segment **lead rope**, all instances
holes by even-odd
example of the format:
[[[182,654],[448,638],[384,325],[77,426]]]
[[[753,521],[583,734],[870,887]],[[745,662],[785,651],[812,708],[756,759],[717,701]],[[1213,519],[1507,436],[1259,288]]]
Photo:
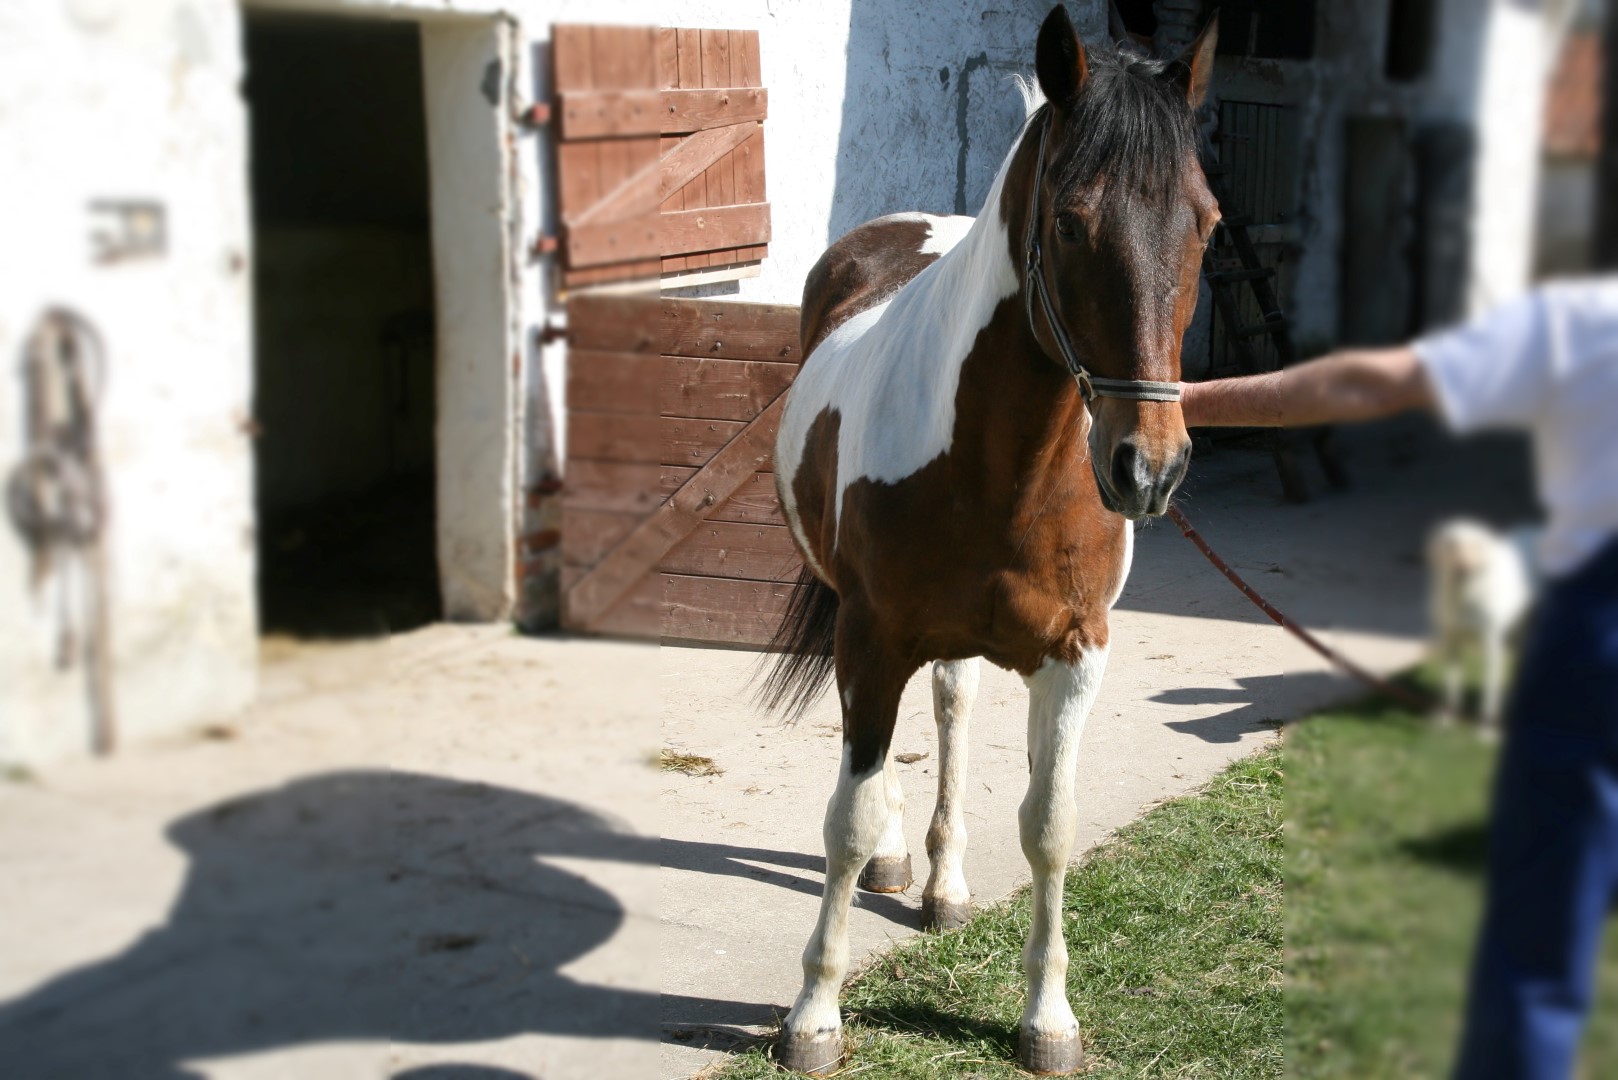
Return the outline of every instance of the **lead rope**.
[[[1276,608],[1254,589],[1211,548],[1178,507],[1171,504],[1166,513],[1182,532],[1227,579],[1267,616],[1333,665],[1378,692],[1418,712],[1429,712],[1436,708],[1436,702],[1431,698],[1385,680],[1368,671],[1317,639],[1314,635]]]
[[[1038,235],[1040,184],[1044,169],[1047,136],[1050,128],[1050,115],[1048,111],[1042,126],[1029,208],[1026,244],[1027,316],[1031,331],[1035,324],[1034,302],[1036,295],[1054,339],[1087,407],[1096,397],[1111,397],[1125,400],[1167,402],[1178,402],[1182,396],[1178,382],[1111,379],[1092,376],[1080,361],[1075,348],[1060,321],[1044,279],[1042,253]]]

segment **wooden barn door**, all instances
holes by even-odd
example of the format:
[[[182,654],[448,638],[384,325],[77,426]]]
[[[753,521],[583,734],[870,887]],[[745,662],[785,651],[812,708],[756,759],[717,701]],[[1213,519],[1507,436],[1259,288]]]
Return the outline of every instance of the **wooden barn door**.
[[[768,92],[763,88],[757,31],[558,25],[552,29],[556,102],[561,274],[565,288],[663,275],[676,281],[740,276],[767,256],[771,212],[765,193],[763,126]]]
[[[796,307],[663,298],[580,296],[569,302],[568,457],[563,516],[564,626],[579,631],[753,645],[768,643],[801,567],[776,499],[772,469],[775,434],[786,391],[801,362]]]

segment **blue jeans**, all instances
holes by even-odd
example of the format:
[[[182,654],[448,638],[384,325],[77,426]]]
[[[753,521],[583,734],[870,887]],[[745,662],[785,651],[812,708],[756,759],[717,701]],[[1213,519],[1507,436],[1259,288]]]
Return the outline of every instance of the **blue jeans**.
[[[1618,543],[1612,544],[1572,576],[1550,585],[1536,613],[1508,708],[1508,728],[1496,776],[1490,830],[1485,914],[1475,954],[1469,1000],[1456,1074],[1457,1080],[1565,1080],[1572,1075],[1606,917],[1618,885]]]

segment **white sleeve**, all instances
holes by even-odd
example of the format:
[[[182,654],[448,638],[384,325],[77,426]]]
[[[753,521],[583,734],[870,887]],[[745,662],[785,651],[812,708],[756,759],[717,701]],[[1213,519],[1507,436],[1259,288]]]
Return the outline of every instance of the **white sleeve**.
[[[1488,429],[1523,429],[1530,426],[1538,415],[1553,381],[1551,336],[1544,294],[1534,291],[1466,326],[1432,335],[1415,342],[1414,349],[1428,375],[1439,403],[1439,411],[1452,431],[1462,434]]]

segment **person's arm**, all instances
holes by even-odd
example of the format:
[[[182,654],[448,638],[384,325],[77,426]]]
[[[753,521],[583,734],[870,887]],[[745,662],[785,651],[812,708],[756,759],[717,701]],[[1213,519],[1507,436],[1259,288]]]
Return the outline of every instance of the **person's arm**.
[[[1346,350],[1271,373],[1182,385],[1182,410],[1186,427],[1246,426],[1306,426],[1376,419],[1419,408],[1434,409],[1438,404],[1423,365],[1412,348],[1401,347],[1371,350]]]

